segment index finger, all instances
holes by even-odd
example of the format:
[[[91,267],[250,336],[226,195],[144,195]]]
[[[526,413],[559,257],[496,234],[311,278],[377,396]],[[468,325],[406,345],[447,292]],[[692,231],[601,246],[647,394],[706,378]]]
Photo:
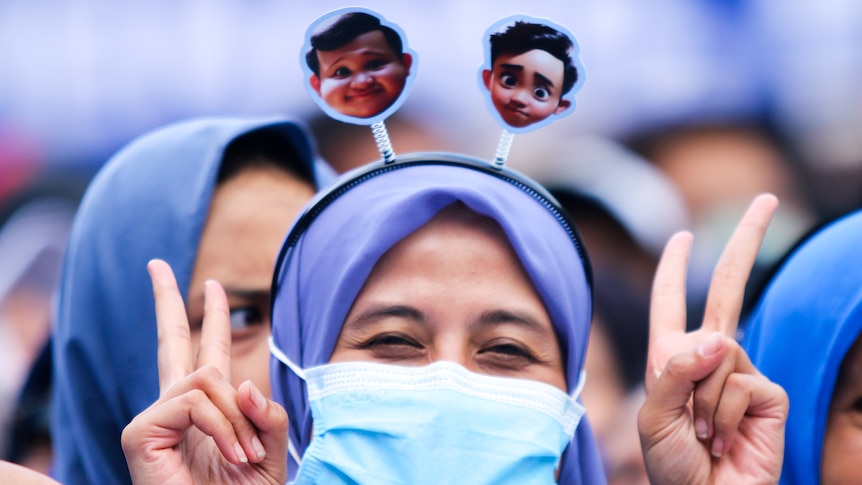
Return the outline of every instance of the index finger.
[[[148,263],[147,268],[151,279],[155,302],[158,342],[158,364],[160,396],[164,394],[174,384],[187,376],[193,371],[193,361],[190,331],[185,307],[172,270],[168,264],[162,260],[154,259]]]
[[[711,331],[718,331],[731,338],[735,337],[743,301],[745,287],[771,218],[778,205],[778,200],[773,194],[762,194],[754,199],[734,231],[717,264],[710,285],[702,327]]]
[[[692,234],[686,231],[682,231],[673,235],[666,245],[658,264],[653,282],[650,307],[649,340],[649,349],[653,348],[656,341],[666,335],[676,333],[685,333],[686,325],[686,274],[692,240]]]

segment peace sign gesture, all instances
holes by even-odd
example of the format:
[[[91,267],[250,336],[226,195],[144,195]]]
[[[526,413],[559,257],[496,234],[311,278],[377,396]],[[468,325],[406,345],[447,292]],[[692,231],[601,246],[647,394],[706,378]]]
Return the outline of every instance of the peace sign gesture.
[[[155,298],[158,330],[158,362],[160,398],[131,422],[122,433],[122,444],[133,480],[137,484],[250,483],[282,484],[286,481],[287,417],[283,408],[275,402],[267,400],[249,380],[236,389],[229,383],[231,341],[229,308],[223,288],[214,281],[206,281],[204,318],[199,355],[195,359],[185,308],[172,271],[164,261],[154,260],[148,264]]]
[[[778,483],[783,459],[784,431],[789,405],[786,392],[758,372],[735,339],[745,285],[770,219],[777,206],[777,199],[769,193],[755,198],[731,237],[716,267],[711,284],[702,325],[697,331],[685,333],[685,277],[692,237],[687,231],[676,234],[668,242],[655,275],[650,316],[649,354],[646,375],[647,399],[639,414],[639,429],[648,472],[653,483]]]

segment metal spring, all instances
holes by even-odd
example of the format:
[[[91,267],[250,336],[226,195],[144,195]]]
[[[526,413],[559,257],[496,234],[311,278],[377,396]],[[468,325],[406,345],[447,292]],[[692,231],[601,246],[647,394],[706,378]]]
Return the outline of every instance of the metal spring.
[[[373,135],[378,149],[385,163],[391,163],[395,161],[395,157],[391,142],[387,130],[383,121],[379,121],[371,125]]]
[[[492,167],[502,169],[505,164],[513,142],[514,134],[503,128],[499,139]]]

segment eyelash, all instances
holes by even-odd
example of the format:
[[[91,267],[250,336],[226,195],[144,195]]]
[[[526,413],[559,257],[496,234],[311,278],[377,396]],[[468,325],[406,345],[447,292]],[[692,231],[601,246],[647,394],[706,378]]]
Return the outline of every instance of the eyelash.
[[[509,368],[516,368],[538,363],[539,359],[529,350],[523,346],[513,342],[501,342],[495,343],[492,341],[489,345],[479,351],[479,355],[491,360],[489,364],[496,367]]]
[[[421,348],[421,345],[417,343],[412,339],[400,334],[383,334],[374,336],[363,344],[362,347],[367,348],[371,348],[377,346],[383,346],[404,345],[419,348]]]

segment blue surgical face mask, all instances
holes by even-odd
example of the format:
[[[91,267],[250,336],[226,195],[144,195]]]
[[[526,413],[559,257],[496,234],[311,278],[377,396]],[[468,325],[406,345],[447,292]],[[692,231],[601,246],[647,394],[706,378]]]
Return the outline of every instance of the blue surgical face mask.
[[[536,381],[476,374],[455,363],[442,361],[421,367],[406,367],[368,362],[351,362],[328,364],[303,370],[290,361],[270,340],[270,347],[274,356],[306,382],[313,421],[313,438],[301,461],[291,443],[291,452],[300,465],[294,484],[429,484],[452,483],[487,484],[553,484],[560,459],[584,413],[584,407],[576,401],[585,380],[583,373],[573,397],[552,386]]]

